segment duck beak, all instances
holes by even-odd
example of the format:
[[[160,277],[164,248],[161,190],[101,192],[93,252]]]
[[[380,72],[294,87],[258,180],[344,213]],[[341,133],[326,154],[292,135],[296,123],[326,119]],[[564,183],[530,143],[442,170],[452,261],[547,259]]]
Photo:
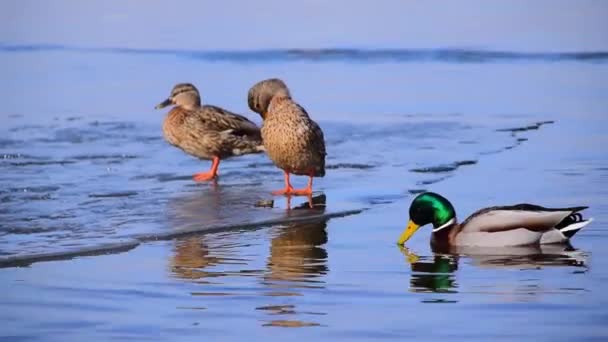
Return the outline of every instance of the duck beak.
[[[172,104],[172,100],[169,98],[168,98],[159,104],[155,106],[155,109],[161,109],[168,106]]]
[[[404,230],[399,239],[398,242],[399,245],[402,245],[411,238],[412,235],[418,230],[420,226],[416,224],[411,220],[409,220],[407,228]]]

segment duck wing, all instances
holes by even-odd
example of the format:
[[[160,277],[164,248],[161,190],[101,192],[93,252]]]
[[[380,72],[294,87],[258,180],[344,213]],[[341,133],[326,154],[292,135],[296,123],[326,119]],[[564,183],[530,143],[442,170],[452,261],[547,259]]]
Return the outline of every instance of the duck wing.
[[[316,122],[311,119],[306,111],[303,107],[296,103],[297,108],[307,117],[311,133],[311,141],[312,145],[319,154],[323,156],[327,155],[326,150],[324,136],[323,132],[320,127]]]
[[[585,206],[562,208],[548,208],[532,204],[523,203],[510,206],[500,206],[485,208],[476,212],[466,219],[461,225],[461,232],[502,232],[522,228],[537,232],[544,232],[552,229],[565,219],[572,214],[588,208]]]
[[[304,108],[295,102],[291,102],[295,105],[295,110],[299,115],[303,123],[302,127],[298,127],[299,136],[306,141],[309,150],[312,156],[314,167],[314,177],[323,177],[325,174],[325,158],[327,154],[326,151],[325,141],[323,132],[319,125],[313,120],[310,117]]]
[[[216,106],[206,105],[193,112],[195,114],[188,117],[192,122],[193,126],[199,127],[203,130],[210,131],[223,132],[228,131],[232,134],[237,135],[245,135],[259,137],[260,135],[260,130],[257,125],[242,115],[236,114]]]

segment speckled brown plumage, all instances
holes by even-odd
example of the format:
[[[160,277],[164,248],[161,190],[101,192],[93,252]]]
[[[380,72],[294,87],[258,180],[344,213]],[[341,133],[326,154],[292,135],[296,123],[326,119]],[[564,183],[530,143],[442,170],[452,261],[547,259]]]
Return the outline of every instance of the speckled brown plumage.
[[[251,109],[259,113],[264,119],[261,130],[265,148],[270,159],[280,168],[286,172],[286,190],[289,186],[288,174],[305,175],[312,177],[323,177],[325,173],[325,160],[326,152],[323,132],[317,123],[313,121],[302,107],[293,101],[285,84],[279,79],[269,79],[256,84],[249,90],[248,102]]]
[[[270,102],[261,130],[265,146],[271,159],[280,168],[296,175],[311,175],[322,178],[325,174],[325,157],[326,153],[323,133],[317,123],[311,120],[304,109],[288,97],[280,96],[275,96]]]
[[[243,116],[236,114],[215,106],[208,105],[200,106],[200,94],[192,84],[178,84],[173,89],[170,97],[156,107],[160,108],[170,105],[176,105],[165,118],[163,125],[163,133],[166,140],[171,144],[191,155],[203,159],[214,159],[214,163],[220,159],[251,153],[256,153],[264,151],[261,139],[261,132],[255,124]],[[216,177],[214,171],[212,177]]]
[[[171,144],[198,158],[205,159],[212,159],[215,155],[222,159],[243,154],[261,152],[261,137],[260,132],[256,125],[243,117],[214,106],[206,105],[194,110],[189,110],[178,106],[172,109],[164,120],[163,131],[165,139]]]

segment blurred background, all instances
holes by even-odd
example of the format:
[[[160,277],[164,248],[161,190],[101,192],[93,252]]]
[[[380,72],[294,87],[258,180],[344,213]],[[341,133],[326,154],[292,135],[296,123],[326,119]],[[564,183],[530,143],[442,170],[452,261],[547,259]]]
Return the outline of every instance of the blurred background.
[[[309,84],[294,89],[299,97],[313,110],[336,110],[335,101],[345,101],[365,91],[354,76],[345,71],[337,75],[317,75],[314,67],[296,67],[287,64],[268,70],[263,59],[251,59],[217,72],[218,67],[191,64],[198,52],[221,52],[299,49],[349,48],[360,49],[437,49],[450,48],[489,51],[526,52],[582,52],[607,51],[608,43],[608,3],[599,0],[569,1],[560,0],[526,1],[383,1],[379,3],[317,0],[293,2],[273,1],[111,1],[9,1],[0,3],[0,43],[5,54],[11,47],[24,51],[42,49],[50,54],[26,54],[12,59],[3,54],[0,69],[3,75],[2,89],[5,112],[50,110],[60,112],[84,110],[78,103],[89,103],[86,111],[91,114],[114,112],[129,113],[144,113],[178,81],[191,81],[200,86],[204,100],[232,105],[233,110],[246,111],[244,97],[249,86],[258,79],[272,75],[298,77],[305,74],[302,84],[314,77],[316,86],[322,85],[330,91],[310,95]],[[95,79],[95,85],[88,85],[77,101],[65,90],[73,72],[81,79]],[[413,74],[396,85],[410,87],[400,95],[419,101],[415,90],[426,85]],[[390,87],[390,73],[379,67],[378,77],[367,80],[371,88]],[[446,102],[454,110],[460,110],[467,102],[459,103],[448,95],[437,95],[436,100]],[[62,51],[83,48],[101,49],[56,57]],[[396,99],[389,89],[383,89],[377,101]],[[350,80],[336,89],[333,76],[344,76]],[[475,98],[482,87],[465,94]],[[464,80],[458,80],[463,88],[472,87]],[[39,86],[33,89],[30,84],[34,79]],[[24,94],[37,101],[24,100]],[[368,96],[358,97],[365,104]],[[220,57],[213,60],[216,64],[224,59]],[[484,78],[490,88],[496,86]],[[450,73],[444,68],[436,72]]]
[[[119,1],[115,0],[82,2],[66,0],[27,1],[4,1],[1,6],[2,31],[0,41],[10,44],[47,44],[86,47],[118,47],[140,49],[248,50],[294,48],[427,48],[450,47],[526,51],[601,51],[606,49],[606,13],[608,5],[604,1],[586,0],[573,2],[564,0],[516,1],[482,1],[468,0],[456,2],[432,1],[384,1],[376,3],[339,0],[330,2],[318,0],[291,2],[268,0],[253,2],[229,1]]]

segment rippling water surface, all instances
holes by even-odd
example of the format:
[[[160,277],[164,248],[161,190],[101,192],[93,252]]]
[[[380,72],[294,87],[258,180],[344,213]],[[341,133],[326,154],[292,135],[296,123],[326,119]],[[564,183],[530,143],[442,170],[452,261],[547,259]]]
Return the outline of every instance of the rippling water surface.
[[[386,51],[276,51],[231,55],[186,52],[1,45],[0,64],[14,86],[0,85],[7,98],[0,129],[0,305],[1,337],[8,340],[159,339],[242,339],[245,335],[280,341],[294,337],[336,340],[426,338],[472,339],[600,340],[608,336],[604,281],[608,279],[606,243],[608,159],[606,153],[608,69],[605,53],[576,54],[487,52],[474,50]],[[263,154],[223,161],[217,184],[194,184],[190,176],[210,165],[187,156],[162,141],[160,126],[165,113],[152,110],[176,82],[191,81],[200,88],[204,102],[221,105],[260,121],[246,109],[245,93],[251,84],[270,75],[285,78],[296,97],[324,129],[328,148],[328,175],[317,182],[312,209],[306,199],[273,197],[268,193],[283,184],[281,174]],[[425,190],[439,191],[453,201],[461,219],[480,207],[529,201],[548,206],[587,205],[595,221],[576,236],[571,246],[550,246],[443,253],[429,249],[429,230],[422,229],[404,249],[394,244],[407,219],[407,207],[415,194]],[[260,200],[273,200],[273,209],[254,206]]]

